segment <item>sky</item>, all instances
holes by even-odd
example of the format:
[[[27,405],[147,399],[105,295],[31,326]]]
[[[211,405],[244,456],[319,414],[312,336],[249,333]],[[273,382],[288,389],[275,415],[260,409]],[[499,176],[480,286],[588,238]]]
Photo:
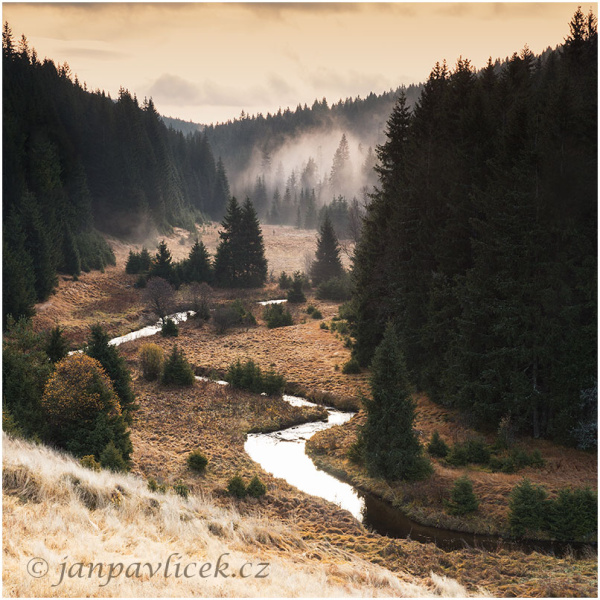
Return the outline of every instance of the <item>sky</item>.
[[[591,7],[597,15],[597,4],[563,3],[131,3],[3,3],[3,22],[7,20],[16,39],[24,34],[40,58],[48,57],[60,64],[67,62],[72,70],[91,90],[102,89],[116,97],[121,85],[139,98],[152,97],[160,114],[201,123],[222,122],[239,117],[242,110],[251,114],[273,112],[326,97],[330,104],[349,97],[363,96],[426,80],[436,62],[446,60],[451,69],[459,57],[468,58],[476,68],[484,67],[489,57],[502,59],[527,45],[535,54],[561,43],[569,33],[568,24],[578,5],[587,13]]]

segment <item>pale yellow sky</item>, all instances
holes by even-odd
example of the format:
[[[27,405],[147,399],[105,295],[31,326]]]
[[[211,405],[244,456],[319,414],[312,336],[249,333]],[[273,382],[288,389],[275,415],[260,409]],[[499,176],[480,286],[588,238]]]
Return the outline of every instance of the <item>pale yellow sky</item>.
[[[597,4],[565,3],[335,3],[274,4],[176,3],[155,4],[141,3],[3,3],[3,21],[8,21],[16,38],[24,34],[40,56],[66,63],[90,89],[102,88],[115,97],[121,85],[139,97],[152,96],[160,113],[205,124],[237,117],[243,111],[268,113],[326,96],[330,103],[351,96],[379,93],[397,86],[426,80],[435,62],[445,59],[452,68],[459,56],[469,58],[477,69],[484,66],[489,56],[503,58],[526,45],[535,53],[561,43],[568,34],[568,24],[578,5],[587,13],[591,7],[597,15]]]

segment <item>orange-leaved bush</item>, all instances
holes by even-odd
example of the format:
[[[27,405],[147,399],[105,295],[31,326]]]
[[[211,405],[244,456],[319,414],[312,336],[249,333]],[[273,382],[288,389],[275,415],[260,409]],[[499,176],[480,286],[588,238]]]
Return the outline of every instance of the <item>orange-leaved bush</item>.
[[[50,440],[78,456],[92,455],[102,461],[103,452],[111,442],[123,458],[123,464],[127,465],[132,449],[126,422],[123,417],[119,400],[112,383],[99,361],[84,354],[74,354],[63,359],[56,364],[56,368],[46,385],[41,401],[42,409],[48,424]]]

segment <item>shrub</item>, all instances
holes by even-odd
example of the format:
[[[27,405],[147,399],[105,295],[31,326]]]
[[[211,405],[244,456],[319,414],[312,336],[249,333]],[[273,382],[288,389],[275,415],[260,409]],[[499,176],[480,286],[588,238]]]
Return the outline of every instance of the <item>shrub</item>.
[[[287,295],[288,302],[293,303],[301,303],[306,302],[306,298],[303,292],[304,278],[300,272],[295,272],[293,278],[290,288]]]
[[[456,481],[451,491],[451,499],[448,506],[450,514],[457,515],[464,515],[476,511],[479,503],[473,491],[472,483],[468,477],[464,476],[456,480]]]
[[[146,380],[151,381],[159,379],[162,371],[164,360],[164,354],[162,348],[156,344],[150,343],[141,346],[140,351],[140,359],[143,376]]]
[[[457,443],[452,446],[446,457],[447,462],[454,466],[463,466],[470,463],[481,464],[487,464],[490,460],[490,449],[482,440],[476,439],[472,439],[462,443]]]
[[[128,470],[128,464],[124,459],[121,451],[117,448],[111,439],[100,456],[100,463],[102,467],[116,472]]]
[[[285,381],[283,377],[270,370],[262,372],[259,366],[255,364],[252,360],[248,360],[243,364],[238,360],[230,366],[226,374],[225,378],[232,386],[250,391],[256,393],[265,393],[269,395],[281,392],[285,386]]]
[[[580,539],[590,540],[597,535],[597,495],[591,488],[575,489],[564,489],[560,490],[556,499],[551,503],[548,524],[548,529],[551,536],[557,540],[566,541]]]
[[[316,309],[311,303],[306,309],[306,313],[311,316]]]
[[[148,488],[151,492],[155,492],[165,494],[167,489],[165,484],[158,484],[156,480],[152,477],[151,476],[148,480]]]
[[[16,421],[12,415],[8,410],[2,410],[2,430],[8,435],[15,437],[23,437],[23,432],[22,428],[18,425]]]
[[[315,309],[311,315],[312,318],[315,319],[322,319],[323,317],[323,316],[320,310],[316,309]]]
[[[285,290],[289,289],[291,287],[292,283],[292,278],[288,276],[285,272],[282,272],[279,278],[278,283],[280,289]]]
[[[523,479],[511,492],[509,503],[509,521],[511,532],[518,537],[522,537],[527,534],[532,534],[544,529],[547,522],[548,509],[547,494],[544,488],[533,484],[527,479]]]
[[[427,447],[427,449],[430,455],[438,458],[442,458],[446,457],[449,451],[449,448],[445,441],[441,437],[436,429],[433,434],[430,442]]]
[[[320,283],[317,288],[316,297],[321,300],[330,300],[338,302],[346,301],[351,298],[351,285],[350,278],[346,275],[336,277]]]
[[[344,336],[349,334],[349,328],[347,322],[343,321],[338,321],[335,325],[335,329],[340,335]]]
[[[255,498],[263,497],[266,493],[266,487],[264,483],[257,477],[259,476],[254,476],[250,482],[246,490],[247,494]]]
[[[84,354],[75,354],[65,358],[57,363],[55,371],[48,381],[42,397],[42,409],[47,423],[49,440],[78,456],[92,455],[102,463],[102,456],[111,442],[119,452],[122,460],[127,463],[132,450],[129,434],[113,384],[98,361]],[[109,453],[105,456],[105,461],[109,460]],[[119,460],[115,458],[116,464],[121,465]]]
[[[342,374],[359,374],[361,371],[360,366],[358,362],[355,358],[351,358],[343,365],[342,370]]]
[[[205,472],[208,461],[207,457],[200,452],[199,450],[195,450],[188,455],[187,463],[189,468],[193,471],[201,474]]]
[[[517,447],[511,449],[507,455],[503,456],[495,456],[491,457],[489,463],[493,471],[501,471],[505,473],[514,473],[523,468],[530,466],[536,468],[540,468],[544,466],[545,462],[539,450],[535,450],[530,454],[521,448]]]
[[[161,382],[165,385],[190,386],[194,384],[195,378],[194,373],[191,366],[184,356],[175,345],[169,357],[165,363]]]
[[[320,325],[320,329],[327,330],[329,330],[329,327],[326,322],[323,321]]]
[[[268,328],[274,328],[293,325],[293,318],[288,310],[284,311],[283,307],[279,304],[267,305],[264,311],[263,316]]]
[[[101,464],[97,461],[93,455],[85,455],[80,460],[80,465],[83,467],[97,472],[101,470]]]
[[[182,480],[178,480],[173,486],[173,489],[176,494],[185,499],[187,499],[190,493],[190,489],[189,488]]]
[[[246,487],[243,480],[240,475],[236,475],[230,479],[228,483],[227,490],[229,494],[237,498],[241,499],[245,497],[247,493]]]
[[[232,327],[245,325],[244,326],[248,327],[256,324],[256,320],[253,314],[245,308],[239,299],[228,305],[217,307],[212,319],[218,334],[222,334]]]
[[[140,274],[134,285],[135,288],[140,289],[145,289],[147,284],[147,276],[143,274]]]
[[[177,325],[173,319],[167,318],[163,323],[161,330],[162,337],[177,337],[179,334],[179,329]]]

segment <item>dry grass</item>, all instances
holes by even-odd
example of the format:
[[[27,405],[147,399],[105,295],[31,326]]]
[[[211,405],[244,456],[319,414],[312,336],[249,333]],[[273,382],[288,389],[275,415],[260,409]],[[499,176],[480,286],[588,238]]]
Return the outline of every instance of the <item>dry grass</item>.
[[[3,584],[5,597],[75,597],[79,596],[156,597],[233,596],[237,597],[294,596],[397,596],[464,595],[463,587],[442,577],[434,577],[427,588],[408,576],[404,581],[382,568],[336,550],[305,542],[293,529],[259,516],[242,516],[233,508],[218,508],[205,496],[197,495],[184,500],[170,493],[162,495],[149,492],[144,481],[129,475],[116,475],[105,471],[97,473],[82,468],[71,459],[46,448],[10,439],[3,436],[4,538]],[[117,576],[108,581],[108,564],[164,564],[173,553],[179,555],[172,560],[182,564],[210,562],[214,565],[219,556],[227,554],[228,574],[239,573],[244,564],[269,563],[267,578],[209,577],[164,577],[164,570],[152,577],[142,568],[142,576]],[[105,564],[103,575],[97,570],[90,579],[88,566],[59,582],[63,564]],[[27,573],[27,566],[34,557],[45,560],[49,569],[46,577],[34,578]],[[246,567],[244,573],[259,573]]]
[[[405,540],[393,540],[368,532],[350,514],[323,500],[305,494],[264,472],[243,451],[244,434],[252,429],[282,427],[299,418],[315,418],[305,413],[291,413],[287,404],[206,383],[186,390],[166,389],[138,377],[138,347],[144,340],[120,346],[134,374],[134,384],[141,406],[132,429],[135,473],[171,483],[181,477],[200,498],[209,498],[213,510],[234,511],[240,523],[259,518],[289,533],[261,548],[286,561],[325,568],[331,586],[359,580],[357,595],[373,594],[385,589],[345,575],[346,564],[361,559],[386,568],[402,579],[405,572],[433,591],[435,577],[452,577],[473,594],[489,593],[498,596],[596,595],[598,562],[592,557],[587,560],[562,559],[502,550],[494,554],[472,549],[446,553],[433,546]],[[282,297],[281,291],[271,284],[262,290],[217,292],[217,302],[242,296],[259,319],[258,328],[235,329],[223,336],[216,335],[210,325],[200,329],[192,322],[182,325],[179,339],[151,338],[168,352],[175,341],[197,368],[223,370],[236,359],[252,358],[263,368],[273,368],[310,395],[328,397],[328,402],[353,401],[368,390],[365,374],[346,376],[340,372],[350,353],[339,336],[320,329],[319,323],[303,313],[306,304],[293,308],[296,325],[269,331],[261,321],[262,308],[254,304],[260,299]],[[113,241],[118,267],[84,275],[79,282],[62,282],[58,292],[36,318],[37,327],[55,325],[48,315],[59,320],[74,341],[81,343],[87,334],[89,324],[101,319],[113,336],[145,324],[137,290],[130,287],[136,277],[124,275],[124,264],[130,247]],[[476,522],[477,528],[499,529],[506,513],[507,492],[524,473],[552,490],[568,485],[596,484],[596,457],[559,447],[546,442],[523,440],[527,449],[539,448],[548,466],[540,471],[525,470],[516,475],[490,474],[478,469],[467,469],[481,498],[484,518]],[[348,424],[315,436],[314,443],[324,453],[318,457],[384,496],[393,499],[394,489],[383,482],[369,481],[346,460],[346,451],[355,438],[355,427],[363,415]],[[265,229],[266,250],[274,272],[304,269],[303,254],[314,249],[314,232],[301,232],[285,227]],[[412,510],[426,522],[438,513],[442,496],[464,469],[449,469],[436,462],[433,479],[409,490]],[[436,428],[448,442],[473,434],[457,414],[420,397],[417,425],[425,442]],[[240,472],[246,480],[256,474],[268,485],[267,497],[235,504],[223,492],[230,475]],[[210,458],[205,476],[193,475],[185,466],[186,454],[197,447]],[[10,494],[6,507],[22,510],[22,527],[41,507],[28,502],[22,505]],[[179,232],[167,242],[177,259],[186,255],[190,247],[177,243]],[[217,244],[217,227],[205,229],[202,238],[212,252]],[[329,320],[335,315],[338,305],[311,300]],[[65,507],[51,518],[67,527],[71,516]],[[64,549],[65,530],[56,530],[54,543]],[[133,523],[126,547],[137,548]],[[287,588],[277,591],[265,588],[257,595],[283,594]],[[333,588],[324,587],[317,595],[327,595]],[[453,583],[446,583],[443,592],[449,594]],[[227,590],[209,590],[216,595],[226,594]],[[246,595],[238,587],[235,594]],[[45,537],[36,529],[39,540]]]

